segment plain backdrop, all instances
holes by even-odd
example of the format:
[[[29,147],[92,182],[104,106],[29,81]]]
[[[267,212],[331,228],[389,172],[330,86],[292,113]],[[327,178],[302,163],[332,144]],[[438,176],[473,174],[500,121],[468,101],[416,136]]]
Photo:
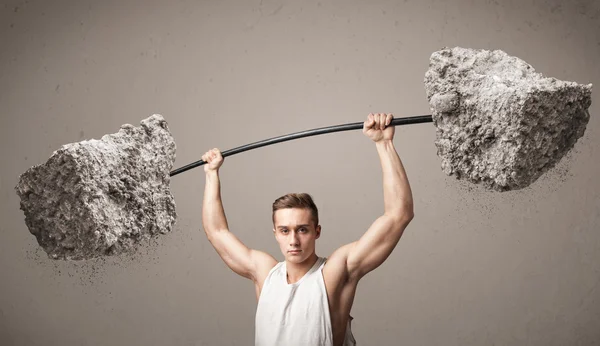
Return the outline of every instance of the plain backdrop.
[[[422,82],[432,53],[444,47],[501,49],[528,62],[544,75],[600,87],[600,1],[464,1],[272,1],[153,1],[31,0],[1,2],[0,16],[0,345],[253,345],[256,301],[253,284],[228,269],[208,242],[200,224],[204,174],[200,167],[172,178],[170,188],[176,200],[178,217],[175,229],[133,255],[77,263],[49,260],[27,229],[15,190],[19,175],[32,166],[45,162],[61,145],[116,132],[123,123],[139,126],[141,120],[157,112],[165,117],[178,147],[174,169],[198,160],[205,151],[214,147],[224,150],[268,138],[314,128],[366,120],[369,112],[391,112],[397,117],[430,114]],[[387,262],[360,282],[352,311],[354,336],[361,345],[600,345],[600,161],[598,90],[593,92],[590,122],[584,136],[560,164],[526,189],[502,194],[443,175],[434,143],[436,131],[432,123],[397,127],[395,144],[407,170],[414,194],[416,216]],[[375,147],[359,130],[295,140],[227,157],[221,171],[223,201],[231,230],[248,246],[268,252],[283,261],[271,230],[271,203],[287,192],[309,192],[320,209],[322,236],[317,242],[317,255],[327,257],[338,247],[358,239],[383,211],[381,171]]]

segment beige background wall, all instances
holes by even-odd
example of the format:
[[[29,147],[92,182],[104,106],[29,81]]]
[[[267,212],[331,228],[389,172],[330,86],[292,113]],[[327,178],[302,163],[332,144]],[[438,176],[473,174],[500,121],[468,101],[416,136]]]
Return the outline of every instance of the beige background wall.
[[[502,49],[531,63],[539,72],[562,79],[595,84],[589,127],[571,155],[527,190],[500,194],[457,181],[442,174],[434,145],[435,131],[431,123],[398,128],[395,143],[406,166],[414,192],[416,216],[388,261],[360,283],[353,310],[355,335],[360,345],[591,345],[600,343],[600,165],[599,158],[600,132],[600,2],[594,1],[146,1],[4,1],[0,7],[0,345],[253,345],[255,300],[252,284],[227,269],[203,235],[200,216],[204,177],[201,167],[173,178],[171,185],[179,214],[176,230],[134,256],[78,263],[55,262],[45,257],[26,227],[14,188],[21,172],[44,161],[63,144],[116,132],[123,123],[135,124],[155,112],[165,115],[178,147],[175,169],[199,159],[204,151],[216,146],[224,150],[259,140],[303,130],[364,120],[368,112],[392,112],[398,117],[430,113],[422,84],[430,53],[445,46]],[[357,239],[383,210],[381,174],[375,148],[359,130],[292,141],[228,157],[222,170],[223,196],[231,230],[250,247],[266,250],[283,261],[271,232],[270,207],[273,200],[286,192],[309,191],[320,206],[323,234],[317,245],[317,255],[328,256],[339,246]]]

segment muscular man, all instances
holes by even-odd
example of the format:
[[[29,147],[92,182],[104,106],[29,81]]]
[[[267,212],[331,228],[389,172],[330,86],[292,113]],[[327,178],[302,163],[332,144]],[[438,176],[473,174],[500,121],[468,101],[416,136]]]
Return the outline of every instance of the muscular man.
[[[393,143],[395,128],[389,125],[392,119],[392,114],[369,114],[363,125],[363,133],[374,142],[380,159],[383,175],[384,212],[357,241],[341,246],[327,258],[317,256],[315,252],[315,241],[320,237],[321,227],[318,223],[318,211],[309,194],[288,194],[273,202],[273,232],[286,261],[280,262],[267,253],[246,247],[229,229],[222,205],[218,171],[224,161],[219,149],[212,149],[203,155],[206,180],[203,204],[203,226],[209,240],[225,263],[236,273],[254,282],[258,302],[255,325],[255,344],[273,346],[300,345],[356,345],[350,329],[350,314],[358,282],[368,273],[382,264],[392,252],[413,216],[413,199],[407,176]]]

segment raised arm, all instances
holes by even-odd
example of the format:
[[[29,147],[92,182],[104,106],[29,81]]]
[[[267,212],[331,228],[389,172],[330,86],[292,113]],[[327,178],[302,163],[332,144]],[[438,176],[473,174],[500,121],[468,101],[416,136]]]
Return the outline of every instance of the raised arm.
[[[359,279],[382,264],[392,252],[407,226],[413,218],[413,202],[411,189],[402,163],[393,143],[395,130],[394,126],[386,127],[392,120],[392,114],[369,114],[368,118],[363,127],[363,133],[375,142],[376,147],[380,160],[383,176],[384,214],[378,218],[374,222],[364,235],[357,241],[341,248],[340,255],[347,255],[346,260],[347,272],[350,277]]]
[[[208,163],[204,166],[206,178],[202,212],[202,221],[204,230],[210,242],[228,267],[236,273],[240,275],[256,282],[262,277],[264,272],[277,263],[273,257],[261,251],[250,249],[239,240],[229,229],[221,199],[219,170],[224,160],[219,150],[215,148],[205,153],[201,158]]]

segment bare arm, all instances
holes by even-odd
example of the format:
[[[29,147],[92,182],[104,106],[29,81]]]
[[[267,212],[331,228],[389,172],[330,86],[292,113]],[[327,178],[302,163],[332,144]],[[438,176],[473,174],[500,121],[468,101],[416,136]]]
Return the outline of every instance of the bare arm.
[[[220,189],[220,179],[218,169],[222,165],[223,159],[219,150],[215,148],[205,154],[202,158],[206,163],[205,168],[206,179],[202,213],[202,221],[205,232],[210,242],[228,267],[236,273],[251,280],[256,281],[260,271],[272,264],[277,262],[274,258],[263,252],[250,249],[239,240],[234,234],[230,232],[222,203]]]
[[[412,193],[405,170],[393,143],[394,127],[384,127],[390,123],[392,116],[383,114],[370,115],[363,128],[363,132],[375,142],[378,155],[380,159],[383,176],[384,214],[376,219],[364,235],[357,241],[345,247],[347,256],[346,263],[348,276],[359,279],[382,264],[392,252],[407,226],[414,217]]]

